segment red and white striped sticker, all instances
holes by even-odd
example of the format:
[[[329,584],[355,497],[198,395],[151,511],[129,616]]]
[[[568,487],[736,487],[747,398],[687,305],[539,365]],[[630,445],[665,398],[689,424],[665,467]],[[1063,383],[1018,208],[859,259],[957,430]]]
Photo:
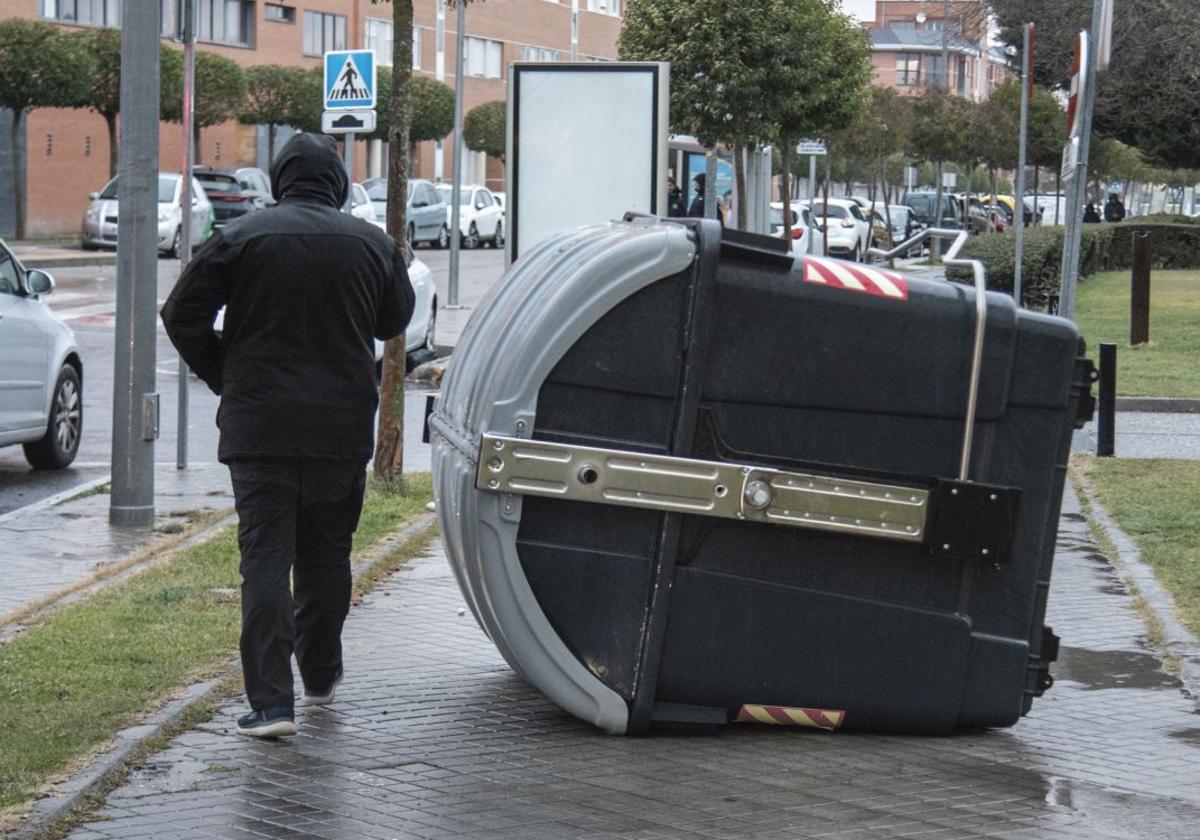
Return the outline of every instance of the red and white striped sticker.
[[[842,289],[898,300],[907,300],[908,288],[906,279],[899,273],[834,259],[805,256],[803,260],[803,276],[804,282]]]
[[[788,726],[801,726],[833,731],[839,728],[844,723],[845,710],[836,710],[751,704],[741,706],[735,720],[741,722]]]

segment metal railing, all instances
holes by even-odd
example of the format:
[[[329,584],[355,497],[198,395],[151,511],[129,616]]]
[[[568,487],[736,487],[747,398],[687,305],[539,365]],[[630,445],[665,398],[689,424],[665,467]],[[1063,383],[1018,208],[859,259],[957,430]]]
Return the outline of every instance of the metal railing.
[[[913,247],[929,239],[935,238],[955,240],[942,260],[944,266],[970,268],[973,274],[976,297],[976,324],[968,390],[965,425],[958,480],[967,481],[968,477],[982,366],[987,310],[986,287],[986,273],[983,265],[979,260],[959,258],[958,254],[968,238],[968,232],[964,230],[941,228],[927,228],[889,251],[869,247],[867,254],[889,260],[906,253]]]

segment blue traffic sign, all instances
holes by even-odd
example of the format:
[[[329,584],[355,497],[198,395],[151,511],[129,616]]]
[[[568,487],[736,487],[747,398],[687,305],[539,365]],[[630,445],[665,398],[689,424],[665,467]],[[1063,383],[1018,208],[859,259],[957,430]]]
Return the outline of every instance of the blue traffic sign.
[[[330,51],[324,54],[324,106],[326,110],[345,109],[374,109],[376,104],[375,54],[373,50]]]

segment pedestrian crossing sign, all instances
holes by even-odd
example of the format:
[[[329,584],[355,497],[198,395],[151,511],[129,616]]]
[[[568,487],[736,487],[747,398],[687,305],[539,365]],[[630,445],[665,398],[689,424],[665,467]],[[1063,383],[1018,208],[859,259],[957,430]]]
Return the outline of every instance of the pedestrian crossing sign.
[[[375,109],[376,102],[375,54],[373,50],[328,51],[324,55],[324,106],[326,110],[345,109]]]

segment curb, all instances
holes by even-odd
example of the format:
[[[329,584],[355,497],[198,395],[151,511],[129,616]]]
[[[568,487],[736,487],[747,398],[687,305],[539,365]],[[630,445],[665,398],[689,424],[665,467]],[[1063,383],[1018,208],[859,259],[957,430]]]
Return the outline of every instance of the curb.
[[[1200,413],[1200,399],[1192,398],[1146,397],[1118,397],[1116,399],[1116,411],[1122,412],[1173,413]]]
[[[10,835],[15,840],[39,840],[46,837],[57,837],[56,824],[67,816],[90,796],[105,789],[108,784],[127,769],[129,759],[142,745],[164,733],[179,722],[192,708],[211,699],[229,675],[235,672],[240,660],[234,657],[222,675],[186,688],[183,695],[153,714],[142,723],[117,732],[115,745],[82,770],[55,787],[54,793],[36,801],[26,817],[24,824]],[[436,522],[436,513],[422,513],[402,529],[384,537],[361,556],[352,576],[356,582],[379,556],[398,547]]]
[[[1099,500],[1086,481],[1074,480],[1075,487],[1088,501],[1095,520],[1117,549],[1118,556],[1111,559],[1125,578],[1135,586],[1137,591],[1162,627],[1166,651],[1179,660],[1179,676],[1185,693],[1192,698],[1200,713],[1200,642],[1177,618],[1171,596],[1158,580],[1152,568],[1144,561],[1135,541],[1122,530]]]
[[[0,524],[17,520],[26,515],[38,512],[58,505],[88,493],[111,482],[111,475],[106,475],[84,483],[0,515]]]
[[[82,267],[100,267],[115,266],[117,262],[116,255],[101,254],[89,255],[79,257],[70,256],[56,257],[48,257],[43,259],[22,257],[18,255],[22,262],[27,268],[44,269]]]

